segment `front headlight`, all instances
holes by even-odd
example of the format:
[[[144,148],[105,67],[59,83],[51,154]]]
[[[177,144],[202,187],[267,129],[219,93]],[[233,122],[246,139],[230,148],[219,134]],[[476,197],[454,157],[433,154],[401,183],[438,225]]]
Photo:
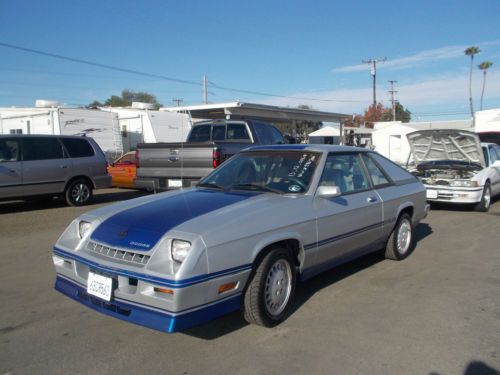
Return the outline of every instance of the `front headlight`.
[[[191,243],[187,241],[175,239],[172,242],[171,247],[171,251],[172,259],[177,262],[181,263],[184,261],[188,254],[191,248]]]
[[[79,224],[79,234],[80,238],[84,238],[85,236],[89,231],[91,227],[91,223],[84,221],[80,221]]]
[[[477,181],[465,180],[453,180],[451,181],[450,182],[450,186],[455,187],[476,187],[478,186],[478,182]]]

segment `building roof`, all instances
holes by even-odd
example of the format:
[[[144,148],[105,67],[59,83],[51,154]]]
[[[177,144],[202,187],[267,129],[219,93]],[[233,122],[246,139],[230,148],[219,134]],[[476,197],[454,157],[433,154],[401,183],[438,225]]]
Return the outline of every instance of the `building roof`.
[[[319,111],[315,110],[273,106],[253,103],[237,102],[228,102],[226,103],[218,103],[189,106],[171,107],[160,108],[160,111],[169,111],[176,112],[189,111],[193,118],[208,119],[258,119],[271,122],[291,122],[295,120],[300,121],[312,121],[339,122],[352,116],[345,114]]]
[[[323,127],[313,132],[308,134],[309,137],[317,137],[334,136],[338,136],[340,135],[340,131],[338,128],[330,126],[326,126],[328,127]]]

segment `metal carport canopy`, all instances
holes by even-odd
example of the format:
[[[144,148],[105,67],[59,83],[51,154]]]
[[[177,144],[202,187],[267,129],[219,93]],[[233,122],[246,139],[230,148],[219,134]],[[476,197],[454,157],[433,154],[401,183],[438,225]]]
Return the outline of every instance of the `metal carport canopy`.
[[[189,111],[193,118],[206,119],[242,119],[246,118],[255,119],[271,122],[313,121],[335,122],[339,123],[343,120],[352,116],[345,114],[327,112],[305,109],[294,108],[273,106],[253,103],[237,102],[207,104],[190,106],[168,107],[161,108],[160,111],[171,111],[175,112],[184,111]]]

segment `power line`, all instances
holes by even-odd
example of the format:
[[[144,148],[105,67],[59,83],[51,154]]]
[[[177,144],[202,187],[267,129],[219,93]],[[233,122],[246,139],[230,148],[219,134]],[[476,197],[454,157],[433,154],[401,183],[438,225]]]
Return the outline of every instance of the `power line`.
[[[52,53],[2,42],[0,42],[1,47],[9,48],[35,54],[63,60],[111,70],[137,75],[165,80],[178,83],[200,86],[204,85],[200,82],[170,77],[158,74],[149,73],[131,69],[91,61]],[[313,101],[323,102],[354,103],[365,103],[365,100],[352,100],[330,99],[324,99],[307,97],[303,97],[282,95],[258,91],[247,90],[222,86],[217,84],[211,83],[212,87],[220,90],[236,92],[261,96],[276,97],[289,99]]]

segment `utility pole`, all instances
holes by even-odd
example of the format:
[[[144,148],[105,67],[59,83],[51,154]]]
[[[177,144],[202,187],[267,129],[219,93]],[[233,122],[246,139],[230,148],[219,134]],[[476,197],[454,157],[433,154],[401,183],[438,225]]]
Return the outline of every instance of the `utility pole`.
[[[391,90],[388,92],[391,94],[392,112],[392,120],[395,121],[396,121],[395,100],[395,94],[398,92],[394,90],[394,83],[398,83],[397,82],[396,80],[390,80],[387,82],[390,82],[391,86]]]
[[[182,98],[174,98],[173,97],[172,102],[176,103],[176,107],[177,105],[178,107],[182,104],[183,100]]]
[[[387,60],[387,58],[383,57],[385,58],[371,59],[363,60],[362,63],[370,64],[371,66],[371,73],[373,81],[373,106],[375,110],[377,104],[376,97],[376,67],[378,62],[383,62]]]
[[[205,74],[203,77],[203,96],[204,104],[208,104],[207,89],[207,80]]]

